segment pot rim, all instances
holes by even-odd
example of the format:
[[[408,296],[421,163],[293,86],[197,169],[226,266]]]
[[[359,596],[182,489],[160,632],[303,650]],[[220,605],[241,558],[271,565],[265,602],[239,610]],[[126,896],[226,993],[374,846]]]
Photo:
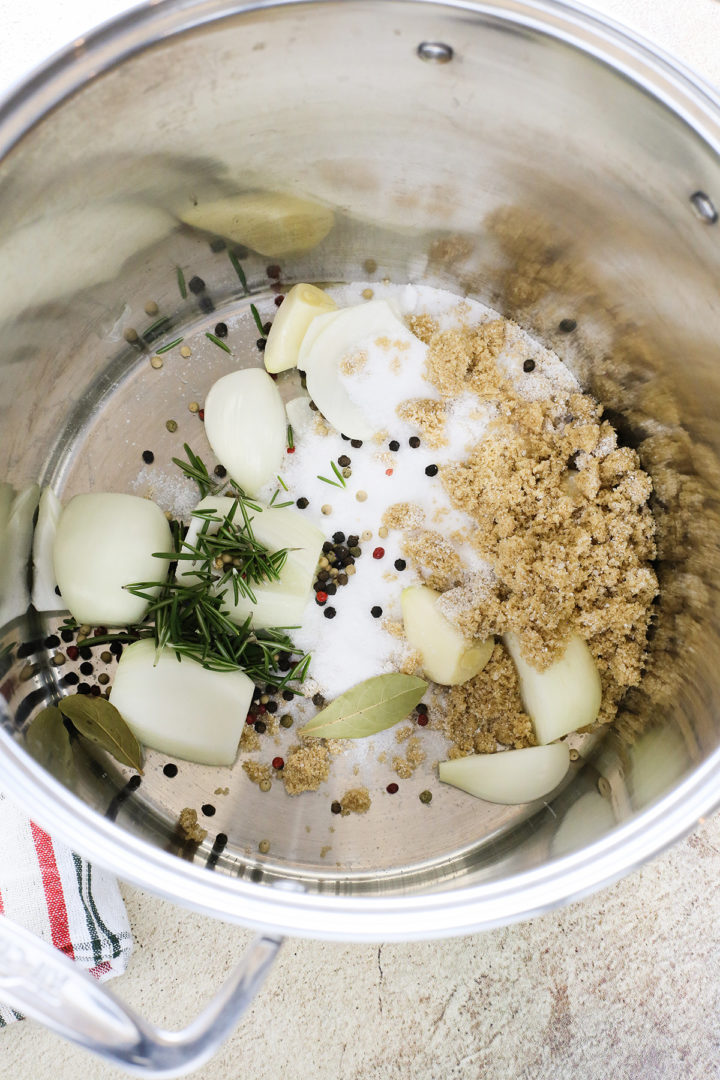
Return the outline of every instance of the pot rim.
[[[21,803],[38,822],[93,861],[138,886],[197,911],[260,929],[306,937],[360,941],[408,940],[464,934],[527,918],[580,898],[624,876],[692,830],[720,803],[720,747],[667,795],[589,846],[535,868],[497,881],[408,896],[340,896],[258,884],[207,870],[156,848],[99,815],[39,766],[10,735],[11,722],[0,696],[0,717],[7,730],[0,730],[0,779],[4,790]],[[720,156],[720,95],[694,73],[633,33],[589,10],[550,0],[398,0],[503,20],[548,34],[600,60],[660,101]],[[127,58],[162,39],[223,17],[306,2],[302,0],[229,0],[151,0],[83,36],[49,60],[0,103],[0,159],[49,112],[81,86]],[[319,0],[324,3],[341,3],[345,0]]]

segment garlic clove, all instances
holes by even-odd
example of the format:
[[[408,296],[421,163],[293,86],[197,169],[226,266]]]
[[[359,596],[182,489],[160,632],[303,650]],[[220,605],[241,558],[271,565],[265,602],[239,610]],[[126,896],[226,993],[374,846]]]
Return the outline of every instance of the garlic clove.
[[[255,367],[233,372],[219,379],[210,389],[204,404],[205,432],[214,453],[236,483],[248,494],[254,495],[280,471],[286,446],[286,420],[283,402],[275,384],[268,373]]]
[[[439,593],[425,585],[415,585],[404,589],[401,594],[401,601],[405,633],[410,645],[421,654],[424,673],[428,678],[442,685],[460,685],[480,673],[490,659],[494,646],[493,637],[483,641],[466,639],[438,608]]]
[[[538,743],[547,744],[573,731],[591,724],[597,719],[601,703],[602,691],[599,673],[586,643],[577,635],[572,635],[561,658],[544,671],[539,671],[523,658],[518,638],[511,632],[503,635],[503,642],[513,660],[518,676],[523,704],[533,723]]]
[[[570,764],[569,750],[566,743],[557,743],[550,745],[507,750],[493,754],[478,754],[439,763],[439,776],[440,780],[487,801],[506,805],[516,805],[533,802],[550,794],[564,779]]]
[[[334,300],[326,293],[313,285],[301,283],[292,287],[285,297],[273,320],[266,342],[263,356],[266,370],[271,373],[277,373],[297,366],[300,347],[310,325],[317,316],[335,310],[337,306]]]

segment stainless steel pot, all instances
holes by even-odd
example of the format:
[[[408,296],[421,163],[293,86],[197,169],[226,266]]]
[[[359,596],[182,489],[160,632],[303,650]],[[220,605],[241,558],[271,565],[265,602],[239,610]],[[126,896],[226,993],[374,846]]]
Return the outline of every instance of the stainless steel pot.
[[[39,945],[0,924],[0,997],[137,1072],[176,1076],[209,1054],[242,1009],[283,934],[359,940],[395,940],[466,933],[533,915],[614,881],[684,834],[719,802],[720,732],[714,703],[720,672],[716,607],[718,548],[720,269],[720,99],[687,71],[591,13],[548,0],[434,3],[417,0],[234,3],[224,0],[167,0],[137,9],[73,45],[19,89],[0,111],[0,258],[3,392],[0,401],[0,514],[5,522],[0,617],[6,649],[0,661],[0,781],[38,820],[87,856],[128,880],[197,910],[256,927],[264,934],[220,1002],[181,1037],[154,1032],[57,959],[57,980],[37,982]],[[318,853],[328,831],[328,797],[268,800],[234,773],[222,777],[231,789],[202,844],[186,842],[175,828],[179,810],[208,802],[219,772],[187,766],[170,783],[154,753],[139,788],[116,763],[88,754],[73,791],[56,780],[22,749],[27,721],[57,692],[58,674],[45,641],[58,616],[32,607],[27,574],[36,481],[69,495],[92,484],[126,489],[137,473],[135,450],[147,438],[161,455],[175,446],[159,436],[163,392],[147,388],[147,355],[122,330],[148,327],[142,305],[151,297],[176,327],[201,326],[204,315],[177,291],[176,266],[204,277],[219,311],[250,303],[228,258],[179,220],[192,205],[238,191],[297,197],[333,227],[315,247],[299,242],[284,251],[261,239],[243,263],[251,294],[267,292],[266,263],[280,261],[285,282],[362,280],[372,259],[379,277],[427,282],[474,295],[503,310],[555,348],[599,399],[654,478],[662,591],[644,686],[627,697],[616,731],[581,741],[571,782],[551,805],[492,809],[445,789],[420,820],[413,786],[369,827],[362,819],[339,822],[330,866]],[[198,400],[213,378],[203,363],[183,375]],[[258,820],[272,843],[269,855],[257,853]]]

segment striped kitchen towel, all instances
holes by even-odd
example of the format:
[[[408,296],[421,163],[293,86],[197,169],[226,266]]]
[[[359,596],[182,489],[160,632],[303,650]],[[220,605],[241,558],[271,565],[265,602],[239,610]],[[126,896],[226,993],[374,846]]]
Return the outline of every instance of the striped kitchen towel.
[[[0,834],[2,841],[0,860],[0,914],[20,924],[54,946],[102,981],[124,972],[132,949],[132,940],[125,907],[115,877],[98,869],[57,841],[28,819],[19,807],[0,790]],[[0,1028],[21,1017],[16,1012],[0,1004]]]

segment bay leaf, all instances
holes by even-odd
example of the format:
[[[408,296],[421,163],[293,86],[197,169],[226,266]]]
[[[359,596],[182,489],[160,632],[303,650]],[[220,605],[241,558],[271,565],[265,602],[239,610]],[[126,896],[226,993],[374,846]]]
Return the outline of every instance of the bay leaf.
[[[80,735],[95,743],[108,752],[120,763],[132,767],[142,774],[142,749],[137,739],[117,709],[105,698],[78,694],[60,699],[59,708],[65,717],[69,719]]]
[[[75,762],[69,733],[64,723],[62,714],[57,706],[47,706],[30,723],[25,733],[25,746],[29,754],[55,777],[66,785],[71,783],[75,775]]]
[[[373,677],[358,684],[334,700],[301,729],[301,734],[322,738],[362,738],[378,733],[398,723],[419,703],[427,687],[427,682],[415,676],[394,673]]]

